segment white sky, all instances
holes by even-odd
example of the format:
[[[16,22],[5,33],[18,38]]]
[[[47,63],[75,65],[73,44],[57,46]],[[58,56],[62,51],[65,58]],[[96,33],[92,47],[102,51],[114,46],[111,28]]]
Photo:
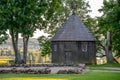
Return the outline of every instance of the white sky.
[[[103,0],[85,0],[90,2],[89,3],[89,4],[91,7],[92,12],[90,14],[92,18],[93,16],[93,18],[97,16],[101,16],[101,13],[98,12],[98,8],[99,10],[103,4]],[[48,35],[46,34],[42,31],[37,30],[34,34],[34,37],[32,38],[39,38],[37,37],[44,35]]]
[[[89,4],[91,7],[92,12],[90,13],[91,17],[100,16],[102,14],[98,12],[98,8],[99,10],[103,4],[103,0],[85,0],[90,2],[89,3]]]

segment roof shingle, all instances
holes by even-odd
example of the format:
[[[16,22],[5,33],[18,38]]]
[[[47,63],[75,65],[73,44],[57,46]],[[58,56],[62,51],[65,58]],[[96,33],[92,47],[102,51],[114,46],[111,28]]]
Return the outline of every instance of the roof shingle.
[[[88,29],[83,23],[77,15],[73,14],[69,17],[69,18],[58,31],[52,39],[52,41],[95,41],[95,39],[92,34]]]

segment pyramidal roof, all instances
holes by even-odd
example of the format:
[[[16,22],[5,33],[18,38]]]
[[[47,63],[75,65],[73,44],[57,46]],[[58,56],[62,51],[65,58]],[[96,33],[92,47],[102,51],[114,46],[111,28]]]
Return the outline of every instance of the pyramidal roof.
[[[95,41],[95,39],[92,34],[88,29],[83,23],[80,19],[76,14],[72,14],[69,18],[58,31],[54,36],[52,39],[52,41]]]

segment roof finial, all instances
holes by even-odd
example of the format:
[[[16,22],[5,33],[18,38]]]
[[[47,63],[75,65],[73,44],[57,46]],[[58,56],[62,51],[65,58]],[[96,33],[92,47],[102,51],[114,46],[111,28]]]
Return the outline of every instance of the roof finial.
[[[73,14],[75,14],[75,10],[77,9],[77,2],[78,1],[74,0],[71,2],[71,9],[73,10]]]

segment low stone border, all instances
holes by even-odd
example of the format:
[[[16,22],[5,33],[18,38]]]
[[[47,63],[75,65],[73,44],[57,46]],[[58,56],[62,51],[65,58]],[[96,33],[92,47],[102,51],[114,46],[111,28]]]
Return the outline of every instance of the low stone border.
[[[85,64],[81,64],[73,65],[74,66],[70,65],[65,66],[67,65],[62,65],[58,64],[60,65],[56,64],[41,64],[39,65],[34,65],[30,66],[32,65],[28,65],[20,66],[22,65],[11,67],[13,66],[6,66],[2,67],[1,65],[0,70],[0,74],[7,73],[13,73],[20,74],[18,73],[32,74],[80,74],[85,73],[86,68]]]
[[[40,69],[39,70],[35,69],[23,69],[11,68],[13,69],[4,70],[0,70],[0,74],[13,73],[19,74],[19,73],[32,74],[50,74],[51,72],[52,71],[48,68]]]
[[[86,65],[84,64],[58,64],[54,63],[56,64],[50,63],[46,64],[30,64],[32,65],[28,64],[12,64],[0,65],[0,67],[60,67],[67,66],[80,67],[86,67]]]
[[[66,70],[60,70],[56,73],[59,74],[80,74],[84,73],[84,70],[82,69],[70,69]]]

